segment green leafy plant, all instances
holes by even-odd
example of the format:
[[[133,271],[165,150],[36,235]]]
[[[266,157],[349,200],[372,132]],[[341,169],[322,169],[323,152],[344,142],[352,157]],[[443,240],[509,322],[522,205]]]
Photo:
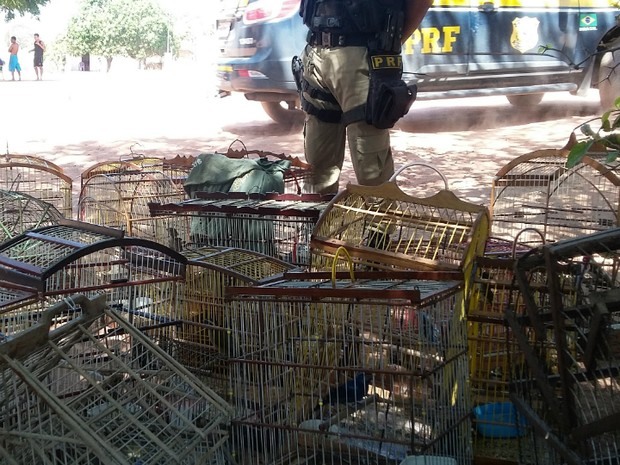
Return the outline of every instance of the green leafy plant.
[[[615,100],[613,108],[605,112],[599,117],[587,121],[578,126],[573,133],[577,141],[570,147],[566,165],[569,169],[577,164],[589,153],[605,153],[607,163],[614,162],[620,154],[620,96]],[[576,136],[577,131],[580,133],[580,137]]]

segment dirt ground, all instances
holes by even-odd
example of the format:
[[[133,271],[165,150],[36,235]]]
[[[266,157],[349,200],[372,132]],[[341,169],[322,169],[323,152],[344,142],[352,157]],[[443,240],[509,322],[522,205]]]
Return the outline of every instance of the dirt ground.
[[[225,150],[237,139],[249,149],[259,149],[303,157],[303,137],[300,129],[286,130],[271,121],[257,102],[250,102],[238,95],[221,99],[215,97],[214,71],[209,67],[192,63],[160,71],[93,73],[78,72],[47,76],[39,82],[25,70],[22,81],[12,82],[5,68],[4,82],[0,81],[3,111],[0,116],[0,144],[2,152],[37,155],[61,165],[74,180],[74,194],[78,195],[80,173],[95,163],[129,156],[133,152],[169,157]],[[415,195],[426,196],[443,186],[442,175],[447,179],[448,185],[458,196],[476,203],[488,204],[493,177],[501,167],[518,156],[538,149],[562,147],[577,124],[599,115],[598,96],[594,93],[583,98],[566,94],[548,95],[540,105],[526,111],[513,108],[503,97],[415,102],[409,114],[392,131],[392,143],[396,164],[400,166],[413,162],[428,164],[433,168],[417,165],[404,170],[396,179],[403,189]],[[354,180],[351,165],[347,162],[341,184]]]

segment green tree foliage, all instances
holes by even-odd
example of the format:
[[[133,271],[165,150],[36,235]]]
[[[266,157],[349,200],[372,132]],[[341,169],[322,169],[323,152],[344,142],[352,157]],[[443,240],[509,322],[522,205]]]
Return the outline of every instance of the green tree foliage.
[[[614,162],[620,154],[620,97],[615,100],[614,108],[604,112],[601,116],[588,121],[578,126],[573,133],[575,142],[570,149],[567,161],[567,167],[572,167],[579,163],[588,153],[605,153],[607,163]],[[577,138],[577,130],[580,134],[582,138]]]
[[[0,10],[4,15],[6,20],[10,20],[14,18],[16,14],[22,14],[29,13],[37,17],[40,13],[40,7],[43,6],[49,2],[49,0],[0,0]]]
[[[124,56],[136,59],[143,63],[146,58],[156,55],[163,55],[167,50],[167,46],[174,43],[171,28],[171,21],[155,2],[149,0],[83,0],[78,14],[71,19],[64,42],[69,53],[78,56],[88,54],[104,56],[108,63],[108,70],[114,56]]]

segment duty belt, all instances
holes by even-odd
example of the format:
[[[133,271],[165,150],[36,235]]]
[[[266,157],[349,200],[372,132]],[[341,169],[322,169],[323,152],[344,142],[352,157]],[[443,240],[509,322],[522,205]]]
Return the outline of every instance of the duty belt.
[[[361,35],[347,35],[335,33],[323,32],[314,32],[310,31],[308,34],[307,39],[308,44],[312,46],[334,47],[353,46],[367,46],[370,38],[369,36]]]

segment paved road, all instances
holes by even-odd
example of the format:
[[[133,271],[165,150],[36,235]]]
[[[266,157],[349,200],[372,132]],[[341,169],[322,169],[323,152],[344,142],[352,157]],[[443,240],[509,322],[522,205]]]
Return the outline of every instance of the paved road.
[[[79,187],[79,173],[96,162],[128,155],[132,149],[148,154],[169,157],[176,155],[195,155],[202,152],[223,151],[237,138],[249,148],[303,156],[303,141],[300,129],[285,130],[269,120],[258,103],[236,96],[220,99],[214,98],[215,90],[211,70],[194,65],[166,71],[138,71],[130,73],[66,73],[38,82],[25,75],[22,82],[0,81],[3,110],[0,117],[0,150],[25,154],[37,154],[63,166]],[[536,149],[561,147],[578,124],[597,115],[599,111],[596,94],[583,98],[559,94],[546,97],[541,105],[528,111],[520,111],[509,105],[504,98],[482,98],[413,103],[412,112],[393,129],[392,142],[397,165],[414,162],[431,164],[448,178],[450,188],[459,196],[478,203],[488,204],[491,182],[498,169],[517,156]],[[397,179],[404,189],[416,195],[425,195],[442,186],[441,178],[432,170],[418,166],[404,171]],[[345,167],[344,181],[354,180],[348,163]]]

